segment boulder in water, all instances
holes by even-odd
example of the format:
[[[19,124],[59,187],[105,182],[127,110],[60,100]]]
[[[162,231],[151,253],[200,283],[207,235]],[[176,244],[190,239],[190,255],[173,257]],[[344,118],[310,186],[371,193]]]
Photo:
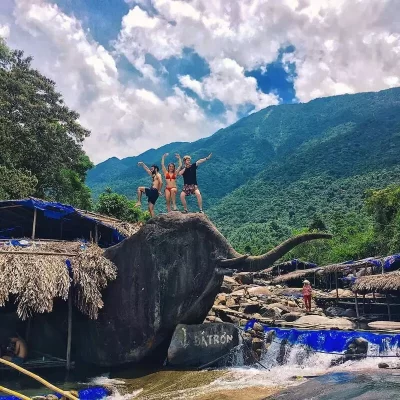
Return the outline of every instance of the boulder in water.
[[[199,367],[216,361],[217,362],[219,358],[229,354],[235,347],[239,345],[239,334],[237,329],[233,324],[225,323],[213,323],[211,324],[189,325],[178,325],[173,335],[168,351],[168,362],[170,365],[184,367]]]

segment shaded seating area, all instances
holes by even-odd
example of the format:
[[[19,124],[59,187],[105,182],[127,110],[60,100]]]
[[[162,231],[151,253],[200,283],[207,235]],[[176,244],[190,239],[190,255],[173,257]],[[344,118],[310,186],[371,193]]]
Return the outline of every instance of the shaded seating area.
[[[6,201],[0,201],[0,239],[23,238],[61,240],[69,241],[79,239],[85,241],[97,243],[99,246],[105,248],[116,244],[135,233],[140,227],[136,224],[130,224],[111,217],[101,215],[91,212],[77,209],[71,206],[59,203],[46,201],[34,198]]]
[[[23,364],[25,369],[62,368],[72,369],[74,365],[72,358],[74,353],[73,344],[73,319],[86,318],[97,319],[99,311],[104,305],[101,292],[117,277],[117,270],[114,264],[103,256],[103,250],[94,243],[84,244],[80,241],[69,242],[65,241],[35,240],[20,240],[24,245],[13,246],[14,240],[3,241],[0,253],[0,339],[2,344],[17,333],[27,344],[28,356]]]

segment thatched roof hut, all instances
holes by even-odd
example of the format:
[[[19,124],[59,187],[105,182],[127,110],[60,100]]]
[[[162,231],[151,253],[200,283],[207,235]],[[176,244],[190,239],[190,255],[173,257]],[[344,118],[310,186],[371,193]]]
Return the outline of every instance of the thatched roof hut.
[[[314,268],[302,270],[297,270],[277,277],[272,280],[271,283],[276,284],[287,282],[293,280],[304,278],[308,276],[312,276],[315,273],[321,270],[321,267],[316,267],[318,268]]]
[[[361,261],[354,262],[350,264],[333,264],[325,266],[322,267],[321,273],[325,275],[327,275],[333,273],[346,272],[350,272],[354,270],[358,270],[364,268],[373,267],[376,265],[370,260],[359,260]]]
[[[103,307],[101,291],[107,286],[108,282],[116,279],[117,270],[114,264],[103,256],[103,250],[94,244],[83,244],[79,242],[43,241],[30,241],[27,247],[9,245],[11,243],[26,244],[22,241],[8,241],[2,240],[0,244],[0,307],[4,307],[13,297],[17,306],[17,314],[23,320],[37,313],[52,312],[55,298],[66,300],[71,295],[75,304],[80,311],[93,319],[97,318],[99,309]]]
[[[374,275],[360,277],[355,283],[352,287],[353,292],[362,294],[371,293],[379,293],[386,294],[392,292],[400,292],[400,271],[389,272],[389,273]]]

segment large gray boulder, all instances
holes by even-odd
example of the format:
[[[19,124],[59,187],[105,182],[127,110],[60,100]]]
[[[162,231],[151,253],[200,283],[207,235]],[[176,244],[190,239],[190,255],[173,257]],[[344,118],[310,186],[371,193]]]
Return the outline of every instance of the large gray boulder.
[[[105,256],[115,263],[118,269],[117,279],[108,286],[104,293],[104,309],[100,311],[98,321],[89,321],[83,318],[75,322],[74,330],[80,332],[74,342],[76,353],[87,362],[103,366],[114,366],[123,364],[140,362],[144,359],[161,362],[165,359],[169,343],[177,324],[198,324],[203,322],[220,290],[224,275],[229,268],[244,271],[255,271],[266,268],[297,245],[308,240],[326,238],[331,235],[314,233],[300,235],[286,241],[271,251],[261,256],[252,256],[242,255],[236,252],[204,214],[193,214],[169,213],[152,219],[131,237],[105,251]]]
[[[199,367],[207,364],[214,365],[219,362],[224,364],[229,361],[227,357],[232,350],[239,345],[239,334],[237,329],[233,324],[227,323],[207,323],[209,324],[189,325],[178,325],[173,335],[168,351],[168,362],[170,365],[184,367]]]

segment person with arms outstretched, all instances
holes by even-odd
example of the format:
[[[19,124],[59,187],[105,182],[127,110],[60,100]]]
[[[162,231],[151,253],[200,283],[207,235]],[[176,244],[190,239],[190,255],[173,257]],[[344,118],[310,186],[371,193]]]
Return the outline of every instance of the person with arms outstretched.
[[[137,191],[138,195],[138,201],[135,206],[141,207],[141,198],[144,192],[148,199],[148,209],[152,217],[156,216],[155,215],[154,208],[156,202],[158,198],[161,193],[161,189],[163,184],[161,175],[159,172],[159,167],[156,165],[152,165],[149,169],[143,162],[139,162],[137,166],[142,166],[145,170],[152,178],[152,184],[150,188],[143,187],[139,187]]]
[[[165,195],[166,201],[167,211],[170,212],[171,210],[171,200],[172,202],[172,207],[173,211],[177,211],[176,202],[177,185],[176,180],[177,180],[177,176],[182,166],[182,162],[179,153],[175,155],[179,163],[177,170],[174,163],[169,163],[167,169],[165,166],[165,158],[170,154],[166,153],[162,157],[161,164],[162,168],[166,181]]]
[[[193,194],[196,196],[198,203],[200,213],[203,213],[202,204],[202,198],[197,182],[197,167],[201,164],[210,159],[212,155],[212,152],[205,158],[200,159],[193,164],[191,162],[191,157],[187,155],[183,158],[184,167],[179,173],[179,175],[183,176],[184,182],[183,190],[180,195],[180,198],[184,208],[183,213],[188,213],[187,207],[186,196]]]

